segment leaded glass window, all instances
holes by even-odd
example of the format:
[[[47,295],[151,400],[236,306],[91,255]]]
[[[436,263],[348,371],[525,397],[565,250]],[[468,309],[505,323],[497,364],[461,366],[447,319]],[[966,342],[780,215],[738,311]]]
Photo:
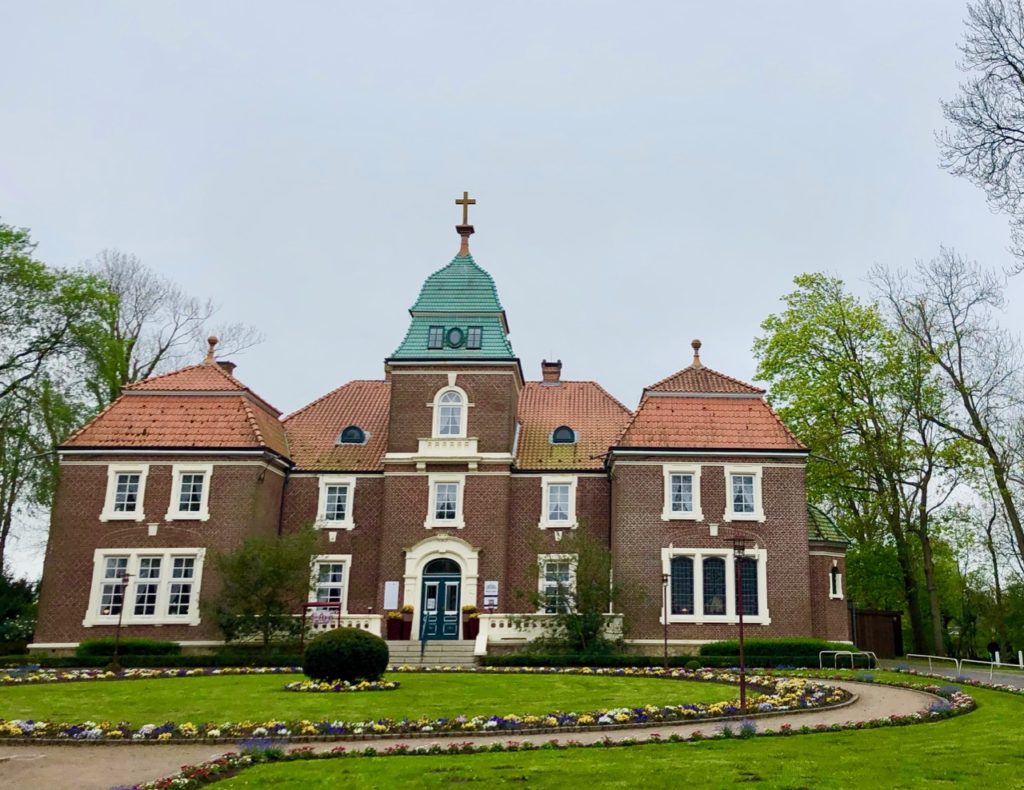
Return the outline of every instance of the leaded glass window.
[[[694,611],[694,571],[692,558],[678,556],[671,559],[671,615],[692,615]]]
[[[742,582],[743,614],[755,616],[759,614],[759,599],[758,566],[757,560],[749,557],[744,557],[739,559],[739,564],[742,568]]]
[[[705,615],[726,615],[726,567],[724,558],[714,557],[703,559],[703,603]]]

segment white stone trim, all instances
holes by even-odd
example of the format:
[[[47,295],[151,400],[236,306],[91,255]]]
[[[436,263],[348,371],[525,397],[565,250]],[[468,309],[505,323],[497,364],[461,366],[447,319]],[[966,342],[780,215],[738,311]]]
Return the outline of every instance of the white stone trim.
[[[432,438],[439,439],[450,439],[467,438],[468,412],[470,405],[469,398],[465,390],[453,384],[449,384],[436,392],[432,403],[427,405],[433,410],[432,421]],[[460,395],[462,402],[460,412],[460,428],[458,434],[441,434],[439,428],[441,397],[450,392],[454,392]]]
[[[763,469],[762,465],[746,464],[728,464],[723,467],[725,479],[726,500],[723,520],[727,522],[740,521],[753,521],[762,522],[766,520],[763,507],[763,488],[762,483]],[[754,511],[750,513],[736,513],[732,511],[732,475],[746,475],[754,477]]]
[[[122,602],[123,614],[120,622],[125,625],[164,625],[179,624],[193,626],[200,625],[200,593],[206,549],[197,547],[125,548],[98,548],[94,552],[93,570],[88,607],[83,620],[83,626],[117,625],[119,615],[102,615],[98,613],[101,596],[101,586],[104,580],[105,560],[108,556],[128,556],[127,571],[131,577]],[[155,607],[157,613],[152,616],[134,616],[133,592],[138,581],[138,569],[140,557],[161,557],[161,570]],[[189,614],[184,616],[171,616],[166,614],[168,601],[169,587],[174,581],[171,576],[173,557],[191,556],[195,558],[190,601]]]
[[[827,575],[827,581],[830,600],[844,600],[843,583],[843,574],[838,571],[838,560],[834,559]],[[833,592],[832,581],[832,570],[836,569],[836,590]]]
[[[172,469],[172,481],[170,499],[168,510],[165,516],[165,521],[188,520],[205,521],[209,520],[209,503],[213,472],[213,464],[209,463],[201,464],[173,464]],[[200,510],[196,512],[179,510],[180,502],[181,477],[185,474],[193,474],[200,473],[204,475],[203,486],[201,497]]]
[[[413,546],[405,550],[405,563],[403,604],[413,605],[414,638],[418,638],[418,634],[423,570],[430,561],[441,558],[454,559],[461,566],[462,601],[476,602],[479,576],[479,550],[466,541],[453,535],[439,533],[424,539]]]
[[[352,565],[352,554],[323,554],[311,556],[311,574],[310,589],[307,602],[317,603],[316,597],[317,593],[316,587],[318,579],[318,563],[340,563],[344,565],[342,585],[341,615],[348,615],[349,587]]]
[[[575,475],[541,475],[541,507],[540,520],[538,526],[543,529],[575,529],[577,525],[577,510],[576,506],[577,494],[577,479]],[[569,485],[569,499],[568,503],[569,511],[567,521],[550,521],[549,498],[549,488],[553,485]]]
[[[351,530],[355,528],[353,513],[357,480],[356,476],[320,475],[318,479],[318,501],[315,527],[321,529],[340,529]],[[326,519],[327,490],[329,486],[347,486],[345,517],[343,520],[330,520]]]
[[[104,522],[114,520],[128,520],[140,522],[145,521],[145,498],[146,482],[149,470],[149,464],[143,463],[139,464],[107,464],[108,475],[104,503],[99,519]],[[114,510],[117,483],[117,479],[120,474],[136,474],[140,475],[136,510],[129,512],[119,512]]]
[[[462,473],[431,473],[427,475],[429,491],[428,502],[428,510],[424,524],[424,528],[456,528],[461,529],[465,527],[464,515],[465,481],[466,475]],[[436,486],[443,483],[453,483],[457,485],[456,515],[455,520],[436,520]]]
[[[703,521],[703,514],[701,504],[701,474],[702,466],[698,464],[684,465],[666,464],[662,466],[663,478],[663,503],[662,520],[667,521],[676,520]],[[692,485],[693,491],[693,509],[689,512],[677,512],[672,510],[671,481],[673,475],[685,475],[690,474],[693,479]]]
[[[574,598],[576,590],[576,573],[578,562],[578,553],[548,553],[537,555],[538,575],[538,586],[539,600],[537,614],[552,614],[545,611],[544,599],[545,591],[544,564],[549,561],[568,561],[570,565],[569,595]]]
[[[661,549],[662,565],[662,574],[671,576],[671,559],[676,556],[684,556],[693,559],[694,601],[694,615],[677,615],[668,613],[668,622],[701,624],[722,623],[738,623],[736,600],[735,559],[732,548],[677,548],[671,547]],[[703,560],[710,557],[725,558],[726,615],[705,615],[703,611]],[[768,607],[767,568],[767,553],[765,549],[754,548],[746,550],[746,555],[756,560],[758,564],[758,597],[759,611],[757,615],[744,615],[744,623],[766,625],[771,623]],[[664,594],[662,594],[659,622],[664,623],[666,617]],[[671,601],[671,581],[669,581],[669,605]]]

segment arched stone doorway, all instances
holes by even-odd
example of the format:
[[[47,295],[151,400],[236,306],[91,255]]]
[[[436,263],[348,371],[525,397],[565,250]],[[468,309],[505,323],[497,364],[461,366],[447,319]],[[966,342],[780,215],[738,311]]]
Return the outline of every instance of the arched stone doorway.
[[[461,638],[461,606],[463,602],[476,604],[477,599],[479,550],[460,538],[445,534],[439,534],[423,540],[405,551],[404,601],[414,605],[414,638],[418,639],[424,636],[429,640]]]

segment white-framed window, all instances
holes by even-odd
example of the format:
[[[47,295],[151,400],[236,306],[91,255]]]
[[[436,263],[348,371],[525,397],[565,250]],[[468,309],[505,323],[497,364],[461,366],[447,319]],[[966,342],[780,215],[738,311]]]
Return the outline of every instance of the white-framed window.
[[[108,468],[107,486],[103,509],[99,521],[122,520],[144,521],[144,506],[146,482],[149,468],[147,464],[128,465],[124,464],[110,464]]]
[[[342,614],[348,614],[348,591],[352,554],[332,554],[330,555],[317,555],[312,558],[311,569],[312,573],[309,602],[340,603]]]
[[[355,526],[353,519],[354,494],[356,485],[356,478],[349,476],[320,476],[319,481],[319,496],[316,524],[319,528],[352,530]]]
[[[465,438],[467,434],[467,416],[468,400],[465,392],[460,387],[451,386],[438,390],[433,403],[433,438]]]
[[[200,621],[199,596],[205,548],[163,548],[157,549],[113,548],[94,551],[94,567],[88,607],[83,622],[86,627],[117,623],[119,614],[124,624],[175,624],[198,625]]]
[[[763,549],[748,549],[744,557],[736,561],[731,548],[712,549],[662,548],[662,573],[668,577],[667,589],[663,590],[662,623],[665,616],[665,598],[667,598],[669,623],[738,623],[737,565],[742,562],[742,598],[745,623],[770,624],[767,597],[767,552]]]
[[[538,589],[540,596],[539,611],[545,613],[564,613],[573,609],[575,593],[577,554],[540,554],[538,558]]]
[[[576,509],[577,477],[573,476],[541,476],[542,493],[541,514],[539,527],[555,529],[572,529],[577,526]]]
[[[171,498],[165,520],[169,521],[180,520],[194,520],[205,521],[209,519],[209,496],[213,470],[213,464],[174,464],[172,468],[172,479]]]
[[[664,494],[662,520],[690,520],[699,521],[703,520],[701,505],[700,487],[701,469],[699,465],[687,466],[663,465]]]
[[[726,465],[724,469],[726,488],[726,504],[723,521],[765,521],[762,491],[762,467],[755,465]]]
[[[828,585],[829,593],[829,598],[839,600],[844,599],[842,574],[839,570],[838,565],[838,560],[833,560],[832,566],[829,571]]]
[[[441,527],[463,528],[465,526],[463,514],[465,482],[465,474],[449,474],[437,473],[428,475],[429,495],[428,512],[424,524],[426,528]]]

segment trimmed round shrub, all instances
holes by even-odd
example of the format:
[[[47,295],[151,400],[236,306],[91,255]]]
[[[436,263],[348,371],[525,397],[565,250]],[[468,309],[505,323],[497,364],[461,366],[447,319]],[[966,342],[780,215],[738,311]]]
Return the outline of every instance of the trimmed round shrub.
[[[340,628],[319,635],[307,644],[303,658],[303,672],[312,679],[323,682],[347,681],[354,682],[362,680],[375,681],[382,677],[388,665],[389,653],[386,641],[363,630],[352,628]]]
[[[690,660],[686,662],[685,667],[687,670],[694,671],[700,669],[702,665],[700,661],[694,660]]]

